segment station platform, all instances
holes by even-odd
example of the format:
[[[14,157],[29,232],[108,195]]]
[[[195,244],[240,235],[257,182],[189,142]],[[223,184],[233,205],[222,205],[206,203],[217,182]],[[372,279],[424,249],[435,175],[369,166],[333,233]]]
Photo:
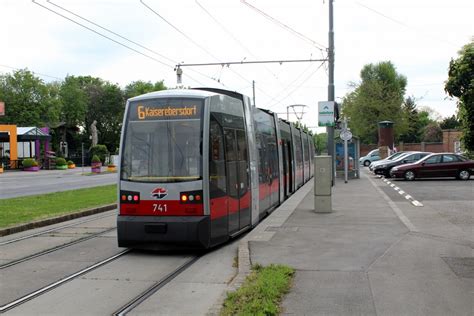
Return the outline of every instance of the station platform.
[[[380,188],[385,183],[362,170],[360,178],[347,182],[337,179],[332,191],[333,213],[314,213],[313,181],[309,182],[244,238],[241,244],[248,247],[249,264],[286,264],[296,269],[296,275],[290,293],[286,295],[282,304],[284,315],[474,315],[474,235],[467,233],[453,234],[453,226],[439,214],[418,208],[407,202],[393,202]],[[433,225],[439,225],[438,233],[433,233]],[[246,252],[245,247],[238,253]]]

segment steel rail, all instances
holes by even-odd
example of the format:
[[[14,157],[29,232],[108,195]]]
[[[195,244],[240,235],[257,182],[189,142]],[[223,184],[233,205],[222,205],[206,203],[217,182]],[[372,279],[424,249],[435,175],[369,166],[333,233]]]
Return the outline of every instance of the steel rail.
[[[109,214],[105,215],[99,216],[85,220],[78,222],[61,226],[54,228],[49,229],[39,232],[25,236],[16,238],[11,240],[3,241],[5,242],[0,242],[0,246],[1,246],[16,242],[31,238],[45,234],[54,231],[62,229],[67,228],[85,223],[96,220],[111,216],[115,216],[115,214]],[[112,211],[114,210],[109,210]]]
[[[12,261],[2,265],[0,265],[0,270],[3,269],[7,268],[26,261],[39,257],[58,250],[74,245],[78,243],[83,242],[88,240],[99,236],[114,230],[117,228],[113,227],[101,232],[97,233],[66,243],[34,254],[18,259]]]
[[[123,306],[111,315],[118,316],[124,316],[138,306],[155,293],[163,287],[181,273],[197,261],[202,255],[197,256],[192,258],[183,264],[175,270],[166,276],[146,290],[137,296],[128,303]]]
[[[103,260],[91,266],[66,277],[47,286],[33,292],[13,301],[2,306],[0,306],[0,313],[2,313],[18,306],[57,287],[67,282],[84,274],[102,266],[122,256],[131,251],[130,249],[127,249],[113,256]]]

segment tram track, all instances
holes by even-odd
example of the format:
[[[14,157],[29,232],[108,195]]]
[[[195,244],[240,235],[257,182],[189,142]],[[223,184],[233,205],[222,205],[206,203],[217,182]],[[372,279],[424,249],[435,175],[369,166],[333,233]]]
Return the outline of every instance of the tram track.
[[[107,264],[128,253],[132,250],[131,249],[127,249],[112,256],[81,270],[74,273],[59,280],[23,296],[0,307],[0,313],[2,313],[19,306],[20,305],[47,292],[64,284],[72,280],[89,272]]]
[[[2,246],[32,238],[46,234],[63,229],[72,227],[76,226],[96,220],[102,219],[107,217],[116,216],[116,215],[117,214],[113,213],[111,214],[107,214],[87,219],[77,222],[65,225],[60,226],[35,233],[20,237],[5,241],[1,242],[0,241],[0,246]]]
[[[129,302],[113,313],[112,315],[117,316],[122,316],[126,315],[141,304],[167,284],[183,272],[198,260],[202,257],[202,255],[198,255],[191,258],[176,269],[164,277],[147,289],[134,298]]]
[[[117,229],[114,227],[103,231],[83,237],[67,243],[48,249],[29,255],[22,258],[13,260],[7,263],[0,266],[0,270],[7,268],[26,261],[45,255],[71,246],[100,236]]]

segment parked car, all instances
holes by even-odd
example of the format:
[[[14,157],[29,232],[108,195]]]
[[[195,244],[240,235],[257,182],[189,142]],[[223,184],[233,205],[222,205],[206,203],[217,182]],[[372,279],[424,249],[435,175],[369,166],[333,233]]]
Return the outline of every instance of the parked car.
[[[460,155],[452,153],[434,153],[436,154],[431,154],[425,157],[420,160],[410,164],[406,164],[394,167],[390,170],[390,175],[395,178],[403,178],[410,181],[416,178],[435,177],[455,177],[462,180],[468,180],[473,173],[474,175],[474,161]]]
[[[382,175],[389,178],[391,169],[394,167],[409,163],[415,162],[431,154],[430,152],[413,152],[409,153],[406,153],[393,160],[390,160],[383,163],[377,165],[373,170],[375,174]]]
[[[367,154],[368,155],[362,157],[359,159],[359,163],[362,164],[367,167],[374,161],[380,160],[379,151],[379,149],[375,149],[371,151]]]
[[[393,154],[384,159],[372,162],[369,166],[369,170],[372,171],[373,171],[376,166],[388,162],[386,161],[394,160],[398,158],[402,155],[404,155],[408,153],[411,153],[411,150],[410,152],[406,151],[401,151]]]

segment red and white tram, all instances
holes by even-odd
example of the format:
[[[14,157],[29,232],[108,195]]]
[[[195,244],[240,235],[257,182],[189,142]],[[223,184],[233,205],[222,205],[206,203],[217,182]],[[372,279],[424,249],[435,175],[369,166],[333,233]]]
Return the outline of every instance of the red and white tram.
[[[129,99],[126,106],[121,141],[121,157],[119,189],[119,211],[117,222],[119,246],[135,248],[186,247],[209,248],[224,242],[240,233],[253,227],[264,217],[313,176],[312,161],[314,147],[310,136],[286,121],[279,119],[275,113],[253,107],[248,97],[235,92],[209,88],[184,90],[168,90],[150,93]]]

